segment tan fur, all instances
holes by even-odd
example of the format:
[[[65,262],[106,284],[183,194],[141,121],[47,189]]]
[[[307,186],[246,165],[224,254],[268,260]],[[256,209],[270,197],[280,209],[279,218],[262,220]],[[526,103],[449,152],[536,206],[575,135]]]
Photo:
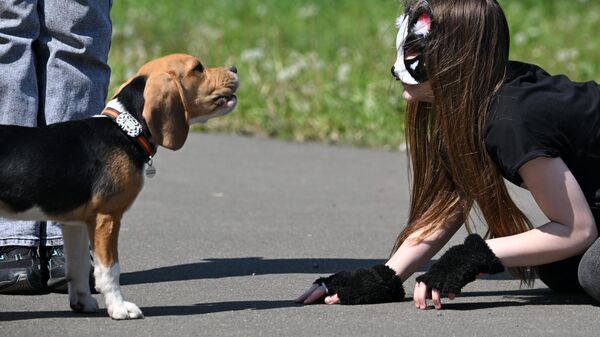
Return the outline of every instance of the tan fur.
[[[98,213],[95,220],[88,224],[88,231],[90,238],[90,242],[94,251],[97,262],[106,267],[110,267],[118,262],[118,238],[121,222],[122,214],[102,214]]]
[[[88,226],[88,232],[90,237],[90,241],[96,257],[102,265],[109,267],[118,262],[118,249],[117,245],[121,219],[124,213],[133,203],[141,190],[143,183],[140,172],[132,172],[121,179],[115,178],[118,188],[118,193],[107,198],[94,198],[92,202],[95,212],[91,213],[86,222]],[[121,166],[126,169],[134,170],[133,166],[129,168],[126,167],[129,162],[123,162]],[[115,168],[115,173],[120,175]]]
[[[201,61],[193,56],[182,54],[173,54],[148,62],[139,69],[136,76],[142,75],[148,77],[144,94],[146,104],[143,113],[155,143],[163,147],[174,150],[181,148],[186,140],[189,129],[189,122],[197,117],[213,115],[220,108],[214,100],[220,96],[228,96],[233,94],[239,86],[238,76],[225,67],[205,68],[203,72],[193,71]]]
[[[144,92],[146,103],[143,113],[152,135],[153,140],[164,147],[175,150],[180,148],[184,143],[187,137],[189,127],[184,106],[174,77],[166,73],[158,73],[148,78]],[[168,109],[171,113],[167,115],[160,113],[164,109]]]
[[[120,152],[112,154],[110,160],[111,164],[107,169],[113,183],[116,193],[106,198],[94,196],[85,209],[89,212],[82,214],[88,227],[88,233],[90,237],[90,241],[96,257],[102,265],[109,267],[118,261],[118,249],[117,245],[120,222],[125,211],[133,204],[143,185],[143,179],[140,171],[135,168],[124,152]]]
[[[209,68],[199,71],[200,60],[190,55],[175,54],[152,61],[141,67],[136,76],[146,76],[146,84],[144,92],[144,106],[142,114],[151,132],[151,139],[156,145],[175,150],[182,147],[187,137],[190,123],[198,117],[203,120],[230,112],[235,106],[236,100],[232,95],[237,89],[239,84],[237,75],[234,68]],[[116,151],[105,158],[104,169],[111,187],[92,196],[90,200],[76,209],[63,214],[43,214],[41,210],[34,208],[18,215],[5,203],[0,200],[0,215],[45,218],[31,220],[54,220],[67,225],[86,224],[90,241],[98,264],[105,270],[114,266],[118,261],[118,239],[121,220],[125,211],[132,205],[143,186],[143,178],[141,170],[134,165],[124,151]],[[118,283],[118,267],[116,272],[116,280],[108,278],[107,292],[110,299],[106,303],[110,316],[117,319],[132,318],[143,318],[142,312],[134,304],[123,300]],[[70,294],[71,307],[83,311],[90,312],[98,308],[93,298],[79,298],[78,293]]]
[[[144,97],[145,101],[143,115],[150,129],[152,139],[157,145],[175,150],[181,148],[186,140],[191,119],[214,114],[220,107],[215,104],[215,97],[232,95],[239,87],[237,75],[225,67],[215,68],[205,68],[203,72],[193,70],[201,62],[194,56],[182,54],[174,54],[148,62],[139,69],[136,76],[147,76]],[[92,196],[90,201],[74,210],[64,214],[49,214],[47,219],[65,223],[87,223],[91,243],[101,263],[108,268],[118,260],[117,248],[118,232],[123,214],[133,203],[143,185],[141,173],[133,165],[124,152],[111,154],[107,161],[107,170],[116,193],[108,197]],[[14,211],[0,200],[0,214],[14,215]],[[120,87],[117,93],[130,82],[129,81]]]
[[[68,213],[55,215],[49,215],[49,220],[67,223],[74,222],[89,223],[95,221],[96,217],[98,213],[113,214],[123,214],[133,203],[138,194],[141,190],[143,183],[141,172],[136,169],[124,152],[112,153],[108,158],[107,173],[109,174],[113,188],[116,192],[110,196],[104,197],[96,195],[92,196],[89,202]]]
[[[203,72],[193,70],[200,62],[196,57],[182,54],[174,54],[151,61],[140,68],[135,76],[147,76],[147,80],[144,95],[145,102],[143,115],[150,129],[153,141],[158,145],[175,150],[182,147],[187,137],[190,120],[197,117],[211,115],[219,108],[214,101],[216,97],[232,95],[237,89],[239,84],[237,76],[227,68],[205,68]],[[103,266],[110,267],[118,261],[118,234],[123,214],[133,203],[143,185],[141,174],[132,165],[124,153],[116,153],[109,159],[110,165],[108,172],[118,193],[106,199],[95,197],[87,204],[74,212],[73,216],[86,222],[88,226],[88,231],[95,254]]]

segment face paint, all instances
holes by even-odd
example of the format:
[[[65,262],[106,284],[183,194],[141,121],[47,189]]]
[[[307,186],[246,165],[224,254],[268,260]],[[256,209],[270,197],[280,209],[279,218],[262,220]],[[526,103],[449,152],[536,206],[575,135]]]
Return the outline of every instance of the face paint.
[[[427,1],[423,1],[417,9],[413,11],[408,7],[404,14],[397,19],[396,24],[399,29],[396,41],[396,45],[398,53],[396,62],[394,66],[394,72],[398,79],[407,84],[416,84],[428,81],[423,54],[426,46],[427,37],[431,30],[432,20],[432,14]]]

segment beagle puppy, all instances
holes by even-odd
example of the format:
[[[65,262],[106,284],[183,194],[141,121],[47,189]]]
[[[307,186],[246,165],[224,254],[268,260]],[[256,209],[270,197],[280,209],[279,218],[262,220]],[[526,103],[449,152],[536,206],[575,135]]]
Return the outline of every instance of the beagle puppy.
[[[175,151],[184,145],[191,123],[204,122],[211,118],[227,114],[235,108],[238,99],[234,94],[240,83],[235,67],[205,68],[198,59],[190,55],[174,54],[151,61],[140,68],[136,75],[120,87],[101,115],[81,120],[64,122],[36,128],[0,125],[0,215],[19,220],[51,220],[60,222],[64,240],[70,306],[75,311],[88,313],[98,311],[98,303],[91,295],[89,287],[90,258],[88,249],[90,242],[95,259],[94,277],[97,290],[103,294],[109,316],[114,319],[132,319],[143,318],[142,312],[135,304],[125,301],[119,285],[119,265],[117,243],[120,224],[124,213],[133,203],[143,185],[143,169],[145,164],[150,164],[158,145]]]

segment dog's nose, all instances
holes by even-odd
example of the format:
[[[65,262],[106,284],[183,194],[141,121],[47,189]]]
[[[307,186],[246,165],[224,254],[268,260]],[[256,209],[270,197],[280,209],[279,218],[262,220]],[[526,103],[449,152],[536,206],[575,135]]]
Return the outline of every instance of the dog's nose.
[[[396,79],[398,79],[398,77],[396,73],[395,72],[395,66],[392,66],[391,68],[391,72],[392,76]]]
[[[238,71],[236,66],[234,65],[230,67],[229,70],[234,73],[237,73]]]

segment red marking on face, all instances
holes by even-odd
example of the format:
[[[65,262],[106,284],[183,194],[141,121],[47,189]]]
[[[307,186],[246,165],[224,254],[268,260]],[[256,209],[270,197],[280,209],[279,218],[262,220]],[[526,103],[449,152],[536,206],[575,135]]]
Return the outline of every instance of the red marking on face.
[[[417,21],[417,25],[421,26],[422,25],[426,27],[429,32],[431,25],[431,19],[429,13],[425,11],[426,12],[421,13]]]

